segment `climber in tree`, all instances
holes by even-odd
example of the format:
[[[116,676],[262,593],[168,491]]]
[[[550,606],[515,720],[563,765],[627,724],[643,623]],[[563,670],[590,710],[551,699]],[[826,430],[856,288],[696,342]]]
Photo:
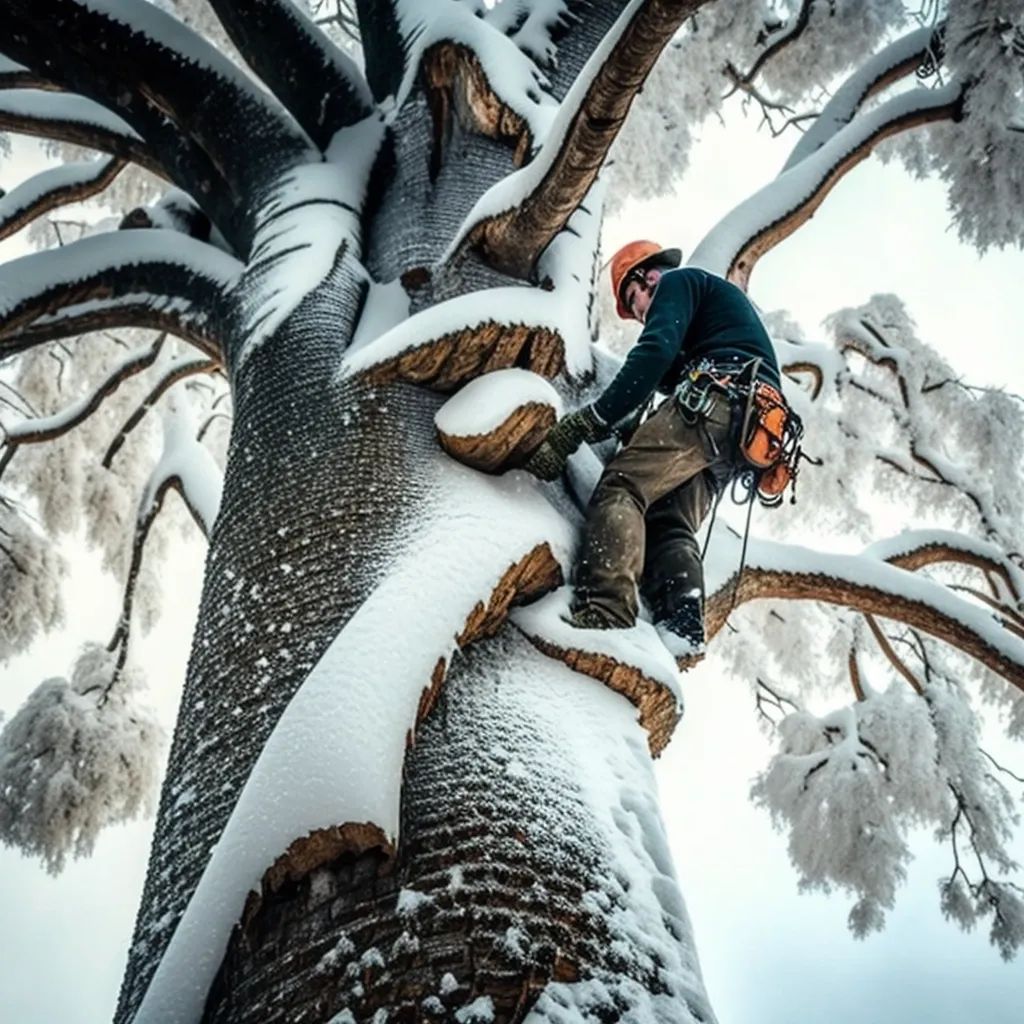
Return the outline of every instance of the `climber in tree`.
[[[619,316],[640,321],[645,327],[615,378],[596,401],[560,419],[525,465],[528,470],[545,481],[559,477],[569,457],[583,443],[610,438],[616,425],[644,410],[656,390],[672,395],[640,426],[607,465],[590,502],[580,556],[575,572],[571,623],[580,628],[628,628],[636,622],[638,583],[663,639],[677,656],[703,654],[703,572],[696,534],[716,495],[746,463],[741,448],[750,426],[754,391],[773,395],[783,410],[777,361],[768,334],[743,290],[717,276],[696,268],[679,268],[682,252],[647,241],[633,241],[618,251],[611,260],[611,283]]]

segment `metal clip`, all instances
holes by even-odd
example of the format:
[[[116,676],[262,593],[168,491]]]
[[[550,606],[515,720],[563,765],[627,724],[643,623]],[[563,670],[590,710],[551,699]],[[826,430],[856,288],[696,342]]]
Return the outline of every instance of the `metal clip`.
[[[709,374],[701,372],[692,372],[685,376],[676,389],[675,398],[685,421],[689,423],[695,422],[709,413],[713,403],[711,391],[715,381]]]

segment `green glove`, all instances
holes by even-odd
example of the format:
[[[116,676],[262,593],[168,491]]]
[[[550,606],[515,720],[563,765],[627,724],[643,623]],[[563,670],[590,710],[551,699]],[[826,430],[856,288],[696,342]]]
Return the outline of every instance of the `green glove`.
[[[524,464],[525,469],[540,479],[548,481],[557,479],[564,471],[568,457],[578,449],[582,443],[599,441],[609,436],[609,426],[594,412],[593,407],[588,405],[566,416],[555,425],[542,443]]]

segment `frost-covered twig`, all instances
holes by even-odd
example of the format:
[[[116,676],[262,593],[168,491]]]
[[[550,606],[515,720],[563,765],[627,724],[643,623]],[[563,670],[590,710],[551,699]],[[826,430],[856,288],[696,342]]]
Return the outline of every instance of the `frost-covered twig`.
[[[202,374],[211,374],[219,372],[220,364],[216,361],[204,359],[178,359],[166,367],[160,377],[139,405],[127,419],[109,445],[102,460],[104,468],[110,468],[116,455],[132,432],[161,398],[173,385],[186,378]]]
[[[45,442],[65,434],[82,423],[99,408],[103,401],[117,390],[122,383],[151,366],[158,357],[167,336],[164,332],[150,346],[133,351],[124,357],[90,393],[53,415],[28,419],[7,430],[5,440],[6,445],[16,446],[24,444]]]
[[[745,73],[731,67],[727,69],[734,83],[734,89],[741,89],[751,85],[765,64],[769,62],[797,40],[807,27],[815,0],[802,0],[800,8],[794,17],[775,28],[771,29],[766,26],[759,35],[759,41],[767,44]]]
[[[920,682],[898,655],[878,624],[875,616],[869,614],[864,617],[878,645],[882,652],[897,671],[919,695],[924,695],[924,689]]]
[[[26,350],[40,343],[103,328],[122,327],[146,327],[173,332],[216,358],[220,350],[215,321],[217,309],[242,268],[238,262],[211,245],[164,230],[111,233],[89,237],[54,250],[28,255],[0,266],[0,358]]]
[[[600,47],[596,49],[562,103],[540,151],[526,168],[509,176],[485,194],[470,213],[452,252],[457,255],[464,246],[477,246],[488,263],[521,279],[528,276],[541,252],[564,227],[592,185],[626,117],[631,104],[657,58],[680,25],[707,0],[634,0],[620,17]]]
[[[0,197],[0,240],[13,234],[38,217],[60,206],[84,200],[104,190],[124,167],[126,163],[115,156],[94,161],[67,164],[42,172]]]
[[[1019,783],[1024,784],[1024,778],[1001,764],[987,751],[983,748],[979,748],[982,755],[986,757],[997,770],[1007,775]]]
[[[210,0],[210,4],[245,61],[272,90],[321,149],[325,149],[336,131],[371,114],[372,98],[365,80],[355,62],[328,38],[308,15],[290,0]]]

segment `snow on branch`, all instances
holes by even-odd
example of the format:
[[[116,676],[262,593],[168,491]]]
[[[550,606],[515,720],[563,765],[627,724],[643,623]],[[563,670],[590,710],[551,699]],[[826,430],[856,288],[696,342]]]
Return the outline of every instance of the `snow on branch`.
[[[821,601],[854,609],[863,613],[903,622],[958,648],[1024,692],[1024,640],[1003,628],[988,611],[958,596],[949,588],[887,562],[869,550],[860,556],[840,555],[798,546],[751,539],[745,565],[737,581],[735,574],[739,560],[738,539],[733,537],[730,543],[712,547],[710,554],[706,623],[709,637],[721,629],[732,609],[746,601],[771,598]]]
[[[51,83],[28,68],[0,54],[0,90],[15,89],[43,89],[56,88]]]
[[[872,152],[875,146],[884,139],[917,126],[960,117],[962,89],[957,83],[934,89],[918,88],[894,97],[881,106],[858,117],[817,150],[736,207],[709,232],[694,250],[690,263],[724,276],[745,288],[757,260],[808,220],[839,180]]]
[[[788,171],[817,150],[852,121],[865,100],[921,66],[940,48],[939,36],[935,28],[928,26],[907,34],[883,49],[864,64],[842,84],[822,110],[810,128],[801,137],[783,167],[782,172]]]
[[[373,100],[363,75],[353,60],[342,50],[291,0],[210,0],[210,4],[245,61],[285,105],[317,146],[325,150],[336,131],[371,114]]]
[[[167,230],[108,233],[86,238],[54,250],[32,254],[0,265],[0,358],[15,354],[42,342],[102,328],[135,326],[166,330],[184,338],[216,358],[220,350],[216,323],[227,292],[242,269],[239,262],[212,246]]]
[[[88,856],[101,829],[153,811],[160,771],[160,751],[165,737],[154,712],[137,700],[142,678],[133,669],[117,674],[111,653],[94,644],[84,647],[68,679],[57,677],[42,683],[0,733],[0,840],[28,854],[40,856],[51,873],[61,872],[68,855]]]
[[[566,224],[594,182],[637,94],[658,56],[684,20],[701,7],[706,0],[633,0],[594,52],[563,101],[542,146],[528,166],[508,176],[483,195],[471,211],[452,247],[453,256],[466,247],[476,247],[486,262],[513,276],[527,278],[541,253]]]
[[[460,644],[497,628],[519,586],[534,593],[539,581],[531,573],[510,587],[507,580],[540,554],[542,567],[566,563],[571,543],[569,527],[524,473],[491,478],[459,466],[438,451],[431,466],[430,492],[437,498],[414,550],[399,557],[381,583],[352,616],[293,697],[264,746],[201,877],[153,975],[135,1017],[134,1024],[193,1024],[200,1019],[206,995],[249,894],[290,876],[288,858],[303,875],[351,846],[351,834],[393,853],[399,830],[402,770],[408,743],[443,679],[449,659]],[[432,601],[423,601],[423,580],[433,580]],[[543,569],[540,587],[551,586],[549,569]],[[497,600],[493,615],[485,610]]]
[[[61,206],[85,200],[104,190],[125,166],[124,161],[114,157],[104,159],[69,163],[42,172],[0,197],[0,239],[10,236],[38,217]]]
[[[48,91],[38,88],[20,88],[0,92],[0,129],[80,145],[133,162],[155,173],[162,174],[163,170],[138,133],[122,119],[99,104],[78,95]]]
[[[58,412],[48,416],[31,417],[11,427],[3,427],[3,444],[11,450],[23,444],[42,443],[64,435],[82,423],[98,409],[104,400],[115,392],[124,382],[148,368],[155,362],[166,339],[167,334],[161,334],[150,346],[131,351],[125,355],[89,393]],[[4,457],[0,457],[0,474],[9,460],[9,453],[4,452]]]
[[[166,168],[181,168],[182,135],[201,150],[207,165],[215,168],[226,183],[242,193],[295,163],[317,157],[310,141],[283,107],[210,43],[157,6],[132,0],[8,0],[9,16],[18,32],[8,51],[57,82],[98,97],[112,110],[124,109],[126,118],[144,135]],[[110,76],[105,66],[108,53],[117,53],[118,75]],[[179,184],[198,195],[200,182],[179,180]],[[270,154],[260,162],[252,159],[253,152]],[[52,26],[58,21],[63,29],[55,37]],[[102,47],[91,45],[92,40],[102,41]]]

